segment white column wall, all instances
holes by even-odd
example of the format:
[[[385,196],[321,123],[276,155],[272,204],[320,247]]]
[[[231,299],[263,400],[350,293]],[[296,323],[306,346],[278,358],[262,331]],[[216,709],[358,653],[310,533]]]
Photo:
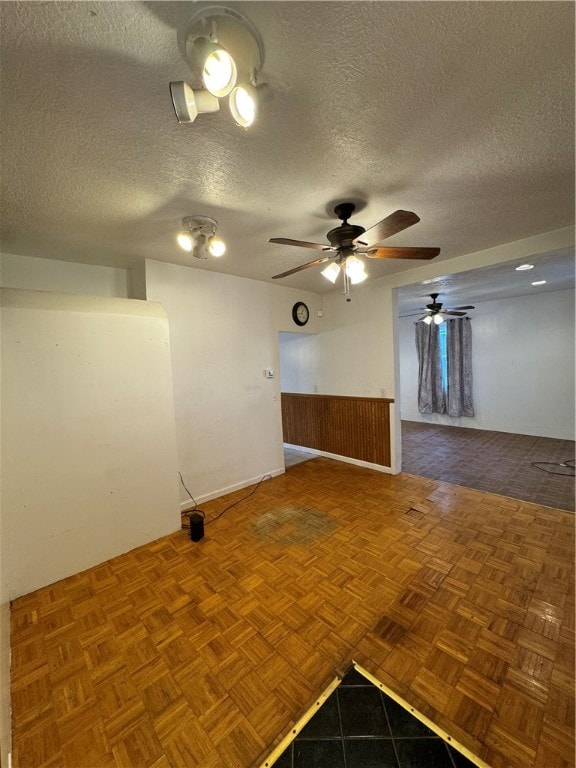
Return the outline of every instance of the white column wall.
[[[128,269],[98,266],[48,259],[8,254],[0,254],[0,287],[7,288],[49,291],[66,293],[105,296],[123,298],[128,297]]]
[[[473,336],[473,390],[475,417],[454,418],[439,414],[419,414],[417,406],[418,363],[414,339],[414,318],[400,319],[400,340],[401,418],[408,420],[573,440],[575,418],[574,395],[575,388],[574,319],[574,291],[558,291],[476,304],[476,310],[470,312]]]
[[[278,332],[296,329],[290,312],[295,301],[302,300],[309,304],[311,319],[305,330],[317,331],[320,296],[261,282],[153,261],[146,261],[146,289],[148,298],[162,303],[170,322],[179,466],[187,486],[198,502],[255,483],[266,474],[278,474],[284,471],[281,414],[278,345]],[[182,487],[181,506],[189,506],[191,502]],[[275,378],[267,379],[264,374],[266,367],[274,370]]]
[[[8,576],[9,598],[13,598],[104,561],[179,528],[178,485],[168,323],[160,306],[144,302],[2,289],[2,538]]]

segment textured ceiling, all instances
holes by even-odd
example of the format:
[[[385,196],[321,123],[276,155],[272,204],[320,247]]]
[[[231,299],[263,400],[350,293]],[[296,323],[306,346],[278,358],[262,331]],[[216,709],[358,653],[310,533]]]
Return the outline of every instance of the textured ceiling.
[[[431,300],[430,293],[437,293],[445,308],[479,303],[487,301],[532,295],[537,295],[542,292],[574,289],[575,277],[574,250],[562,249],[524,259],[513,260],[493,266],[437,277],[430,280],[398,288],[398,308],[400,316],[406,316],[425,308]],[[531,264],[533,268],[529,270],[516,271],[516,266],[527,263]],[[546,281],[545,285],[533,286],[533,281]]]
[[[416,211],[422,222],[385,242],[389,245],[439,246],[439,261],[571,225],[574,218],[574,4],[561,2],[230,2],[254,24],[263,39],[265,56],[261,79],[273,85],[274,99],[264,107],[260,121],[247,132],[234,125],[225,104],[218,114],[200,116],[192,126],[177,124],[167,84],[175,79],[196,82],[179,44],[189,19],[203,3],[87,2],[0,3],[1,66],[1,250],[10,253],[122,267],[150,258],[264,280],[316,257],[316,252],[267,243],[271,236],[325,242],[325,232],[337,223],[329,214],[335,202],[350,198],[363,203],[352,221],[367,227],[399,208]],[[229,248],[224,259],[199,261],[177,248],[174,237],[184,216],[197,214],[215,217]],[[334,289],[314,268],[280,281],[285,285],[321,292]],[[373,278],[415,266],[408,261],[369,261],[367,270]]]

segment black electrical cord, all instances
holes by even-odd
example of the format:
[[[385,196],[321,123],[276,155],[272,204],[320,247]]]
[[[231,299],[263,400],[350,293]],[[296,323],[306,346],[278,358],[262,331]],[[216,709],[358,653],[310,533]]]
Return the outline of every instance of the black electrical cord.
[[[185,489],[193,503],[194,503],[194,507],[191,509],[183,511],[182,515],[189,517],[193,513],[201,514],[203,519],[205,518],[205,514],[203,510],[198,509],[198,505],[196,501],[185,484],[182,475],[180,471],[177,473],[179,474],[181,483]]]
[[[260,480],[250,493],[223,509],[220,513],[213,518],[205,522],[206,526],[207,525],[215,521],[224,515],[227,511],[243,501],[247,499],[255,493],[263,482],[267,479],[271,479],[273,477],[269,474],[265,474]]]
[[[252,491],[245,496],[229,505],[225,508],[213,518],[205,522],[205,526],[215,521],[224,515],[227,511],[248,498],[254,494],[265,480],[273,478],[271,474],[265,474],[260,480],[252,490]],[[193,508],[189,510],[185,510],[182,514],[189,518],[193,514],[201,514],[204,521],[205,519],[205,512],[198,508],[198,504],[186,486],[181,473],[179,472],[181,482],[194,504]],[[190,526],[182,526],[186,529]]]
[[[576,475],[575,464],[575,460],[571,459],[562,462],[531,462],[531,465],[540,470],[550,474],[567,477],[572,477]],[[547,469],[546,466],[562,467],[573,470],[569,473],[565,472],[559,472]]]

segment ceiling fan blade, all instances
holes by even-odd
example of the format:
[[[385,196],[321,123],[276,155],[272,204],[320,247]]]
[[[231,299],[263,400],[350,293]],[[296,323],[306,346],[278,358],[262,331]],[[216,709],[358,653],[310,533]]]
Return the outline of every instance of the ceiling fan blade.
[[[353,241],[356,243],[360,243],[368,245],[374,245],[391,236],[419,222],[419,218],[414,212],[398,210],[393,213],[370,228]]]
[[[465,306],[461,306],[453,307],[449,308],[449,311],[456,310],[466,310],[475,309],[475,307],[471,305],[463,305]]]
[[[289,270],[280,274],[272,276],[272,279],[276,279],[285,277],[293,274],[308,268],[330,261],[334,257],[330,256],[325,256],[327,257],[317,259]]]
[[[422,313],[420,312],[415,312],[417,313],[412,313],[405,315],[400,315],[400,317],[410,317],[414,316],[419,315]],[[426,316],[428,315],[424,315],[424,317]]]
[[[465,316],[466,312],[462,311],[442,310],[441,309],[439,313],[454,316]]]
[[[274,243],[301,247],[319,250],[329,250],[330,246],[323,244],[313,243],[305,241],[283,238],[272,238],[268,241],[271,243]]]
[[[440,253],[440,248],[418,247],[381,247],[379,248],[371,249],[363,254],[369,258],[409,259],[431,260]]]

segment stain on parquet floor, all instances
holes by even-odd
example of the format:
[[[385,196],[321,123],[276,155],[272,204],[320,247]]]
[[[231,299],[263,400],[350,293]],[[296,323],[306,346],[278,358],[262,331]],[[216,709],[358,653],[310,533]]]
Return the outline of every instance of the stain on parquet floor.
[[[94,766],[245,768],[258,764],[340,670],[354,660],[494,768],[562,768],[574,764],[574,518],[572,514],[412,476],[391,476],[321,458],[292,467],[289,473],[263,483],[256,493],[207,528],[205,539],[195,544],[181,531],[14,601],[12,612],[13,759],[15,768],[90,768]],[[315,509],[314,533],[302,541],[305,519],[297,519],[295,541],[285,534],[289,519],[261,534],[253,525],[276,509]],[[208,518],[245,494],[247,489],[203,505]]]

